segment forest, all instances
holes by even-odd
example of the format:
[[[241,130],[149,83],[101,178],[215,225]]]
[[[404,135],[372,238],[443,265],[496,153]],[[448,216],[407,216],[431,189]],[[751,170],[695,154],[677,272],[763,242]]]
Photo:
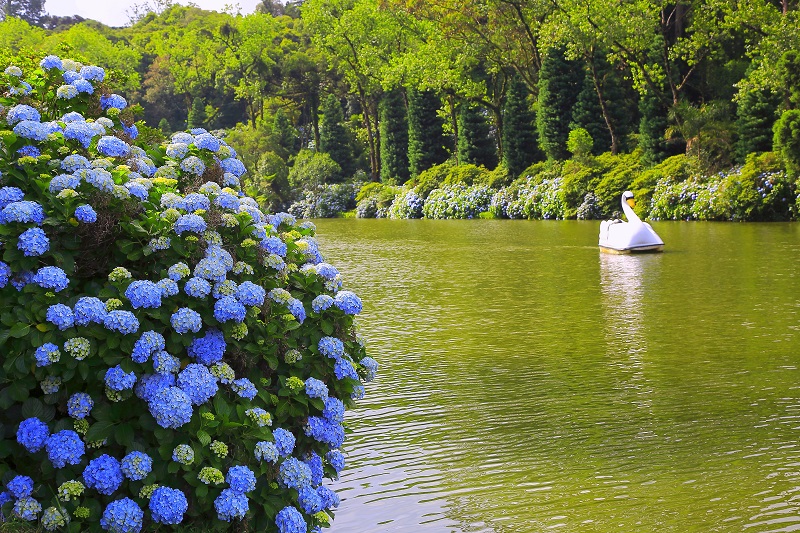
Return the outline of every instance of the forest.
[[[212,12],[159,0],[133,8],[127,27],[111,28],[93,20],[47,16],[40,0],[8,0],[0,27],[0,55],[6,64],[31,62],[44,53],[61,54],[110,67],[110,81],[129,102],[141,104],[139,129],[158,138],[188,129],[222,130],[247,167],[246,186],[266,207],[305,217],[349,216],[411,218],[598,218],[615,214],[622,190],[634,190],[640,214],[656,219],[738,220],[792,220],[797,216],[797,180],[800,175],[800,23],[797,3],[789,0],[698,0],[670,3],[643,0],[578,2],[574,0],[311,0],[286,4],[264,0],[253,14]]]

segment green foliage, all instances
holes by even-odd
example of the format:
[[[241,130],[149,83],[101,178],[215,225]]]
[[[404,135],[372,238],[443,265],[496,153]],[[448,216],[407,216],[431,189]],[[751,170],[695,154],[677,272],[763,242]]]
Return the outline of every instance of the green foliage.
[[[780,104],[780,97],[769,89],[753,89],[741,95],[738,101],[736,127],[738,138],[736,145],[736,154],[739,161],[743,163],[749,153],[770,151],[772,149],[773,127],[778,117],[778,108]]]
[[[293,189],[314,190],[326,184],[335,183],[339,181],[341,174],[341,169],[339,166],[328,153],[318,152],[307,150],[301,150],[295,158],[294,163],[288,174],[288,179],[289,183]]]
[[[205,104],[201,97],[194,97],[191,108],[189,111],[187,119],[187,128],[191,129],[196,128],[206,128],[208,118],[205,109]]]
[[[570,131],[567,143],[567,150],[572,154],[574,159],[582,161],[586,161],[591,155],[594,145],[594,140],[590,133],[585,128],[577,128]]]
[[[446,162],[438,165],[432,166],[407,182],[408,186],[414,189],[417,194],[424,200],[435,189],[444,183],[451,170],[457,166],[454,161],[449,160]]]
[[[408,108],[409,142],[408,154],[409,162],[409,170],[412,177],[416,176],[435,165],[441,164],[448,158],[443,131],[443,122],[437,113],[442,103],[433,91],[424,91],[410,90],[408,94],[409,103]]]
[[[539,73],[537,122],[539,145],[549,159],[567,159],[566,144],[570,129],[571,110],[575,100],[579,79],[574,65],[564,58],[564,48],[550,48],[544,55],[541,69]]]
[[[355,165],[352,148],[348,141],[349,137],[345,128],[343,110],[338,98],[330,93],[323,102],[322,112],[323,116],[320,135],[320,151],[329,155],[332,160],[341,168],[340,173],[329,177],[327,182],[340,182],[354,173]]]
[[[641,172],[631,185],[630,189],[638,200],[634,209],[640,217],[645,217],[650,208],[650,204],[656,185],[663,180],[670,180],[674,182],[684,182],[692,176],[700,175],[700,164],[697,157],[680,154],[668,158],[657,165]]]
[[[786,163],[786,167],[789,174],[795,178],[800,178],[800,110],[794,109],[784,112],[774,126],[774,143],[775,151],[779,153]]]
[[[497,152],[495,143],[490,134],[490,129],[485,112],[486,111],[477,106],[466,102],[461,104],[458,117],[458,134],[457,149],[459,163],[477,165],[492,169],[497,165]]]
[[[297,153],[298,149],[298,136],[296,128],[292,124],[283,109],[279,108],[275,112],[273,120],[273,126],[272,130],[280,147],[284,149],[288,154],[293,155]]]
[[[790,104],[794,107],[800,107],[800,52],[795,49],[785,51],[778,63],[777,68],[779,75],[780,86],[787,98]]]
[[[395,89],[385,93],[380,104],[380,132],[381,180],[387,183],[391,182],[401,184],[406,182],[409,177],[409,129],[405,103],[401,89]]]
[[[254,190],[255,194],[251,194],[259,200],[259,205],[264,205],[273,211],[281,211],[288,207],[291,196],[291,189],[288,178],[289,168],[281,157],[273,152],[264,152],[259,159],[254,177],[248,182]]]
[[[2,259],[0,265],[0,475],[5,483],[18,474],[33,478],[33,499],[69,516],[68,532],[163,530],[175,521],[183,531],[280,531],[275,516],[286,507],[294,507],[307,530],[328,525],[334,513],[305,505],[294,488],[279,484],[281,465],[318,456],[321,471],[302,484],[315,488],[338,473],[328,452],[340,447],[345,435],[340,414],[325,414],[330,404],[308,390],[312,377],[346,408],[363,392],[359,377],[373,374],[352,319],[362,306],[356,295],[341,290],[341,279],[332,266],[321,265],[312,223],[299,223],[289,214],[267,215],[238,186],[244,168],[224,142],[182,132],[186,154],[159,139],[160,131],[143,127],[139,137],[130,129],[137,110],[112,97],[115,107],[100,106],[113,87],[93,80],[93,94],[79,93],[69,98],[54,97],[64,80],[60,68],[25,70],[21,81],[12,71],[0,74],[0,83],[15,89],[0,95],[0,174]],[[231,523],[221,518],[222,503],[231,492],[243,496],[249,509]],[[176,521],[159,518],[154,484],[181,494],[160,510],[178,515]],[[87,137],[73,138],[68,123],[78,115],[103,126],[103,131],[83,130]],[[257,455],[280,439],[279,429],[291,434],[293,445],[272,458]],[[133,452],[146,453],[153,465],[138,472],[122,459]],[[112,519],[126,522],[100,525],[122,498],[130,499],[128,511]],[[250,470],[255,486],[235,482],[236,467]],[[203,480],[203,467],[216,469],[226,485]],[[59,493],[59,485],[81,479],[85,490]],[[26,421],[38,424],[42,439],[20,427]],[[14,503],[3,500],[3,520],[11,518]],[[29,95],[20,95],[23,80],[33,86]],[[76,402],[77,393],[87,394],[93,404]],[[316,422],[327,424],[324,433],[312,429]],[[328,307],[318,305],[322,295],[328,296]],[[159,384],[154,372],[162,373],[166,382]]]
[[[611,149],[611,135],[603,117],[603,113],[590,69],[586,68],[575,103],[572,109],[572,118],[570,136],[577,129],[584,129],[593,141],[590,151],[596,155]],[[569,147],[569,141],[566,149],[575,156],[575,151]]]
[[[667,126],[667,113],[658,96],[654,95],[652,91],[648,91],[641,95],[639,103],[640,122],[639,127],[638,146],[641,150],[642,162],[644,166],[651,166],[657,164],[667,156],[667,150],[665,137]]]
[[[167,119],[162,117],[158,124],[158,129],[161,130],[164,135],[169,135],[172,133],[172,129]]]
[[[529,93],[526,84],[516,75],[510,83],[503,111],[503,130],[502,135],[503,163],[513,179],[517,179],[524,169],[534,162],[544,159],[544,155],[539,148],[537,140],[536,116],[531,109],[528,100]]]

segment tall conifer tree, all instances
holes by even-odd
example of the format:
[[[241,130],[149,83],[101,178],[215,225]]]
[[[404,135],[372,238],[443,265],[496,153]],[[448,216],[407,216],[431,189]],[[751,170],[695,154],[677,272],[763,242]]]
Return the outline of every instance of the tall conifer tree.
[[[742,95],[738,102],[736,128],[737,126],[738,140],[736,146],[737,160],[743,163],[748,153],[771,151],[773,142],[773,126],[779,117],[778,108],[781,102],[780,96],[769,90],[770,89],[749,91]]]
[[[466,102],[460,105],[458,123],[458,141],[457,145],[459,162],[468,164],[481,165],[489,169],[494,169],[497,164],[497,151],[494,140],[490,137],[491,132],[484,113],[478,106]]]
[[[320,133],[320,152],[328,153],[341,169],[341,175],[337,177],[337,181],[341,181],[353,174],[355,170],[355,165],[351,147],[348,141],[349,137],[343,123],[344,119],[343,110],[339,100],[334,94],[329,94],[323,103],[322,110],[323,114],[322,125]]]
[[[576,72],[575,65],[565,59],[563,48],[551,48],[545,54],[539,76],[539,107],[537,115],[537,122],[540,146],[549,159],[567,159],[566,142],[568,138],[572,116],[572,109],[580,79],[580,71]]]
[[[659,98],[651,90],[642,95],[639,104],[640,117],[639,136],[639,146],[642,150],[642,163],[646,166],[654,165],[665,159],[667,152],[665,137],[667,126],[667,114]]]
[[[432,90],[423,91],[411,90],[409,94],[408,120],[409,128],[409,145],[408,154],[410,175],[415,176],[432,166],[443,163],[448,157],[443,130],[443,122],[437,113],[442,104],[439,98]]]
[[[409,142],[409,133],[406,106],[402,93],[400,89],[394,89],[384,94],[380,106],[380,145],[381,167],[380,175],[382,181],[396,180],[400,185],[409,179],[409,162],[408,158]]]
[[[191,129],[194,128],[202,128],[206,127],[207,117],[205,110],[205,105],[201,97],[195,97],[187,118],[187,128]]]
[[[541,161],[544,157],[537,143],[536,116],[528,102],[529,93],[526,84],[516,75],[510,83],[503,111],[503,129],[502,133],[503,153],[503,162],[510,173],[515,178],[534,162]]]
[[[591,70],[587,69],[581,83],[581,88],[572,111],[572,122],[569,129],[583,128],[589,133],[594,142],[593,154],[599,154],[611,149],[611,135],[603,115],[603,111],[598,96]]]

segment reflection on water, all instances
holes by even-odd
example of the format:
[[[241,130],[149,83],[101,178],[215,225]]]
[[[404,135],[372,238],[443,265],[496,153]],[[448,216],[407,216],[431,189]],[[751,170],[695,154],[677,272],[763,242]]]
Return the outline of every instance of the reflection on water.
[[[318,220],[321,248],[365,301],[361,330],[382,370],[358,409],[348,414],[347,466],[336,486],[343,499],[331,532],[535,532],[553,530],[576,532],[747,532],[790,531],[800,528],[800,399],[797,360],[800,355],[800,275],[795,274],[800,254],[799,225],[680,224],[660,223],[656,229],[668,245],[663,254],[630,257],[599,254],[596,244],[597,224],[579,222]]]

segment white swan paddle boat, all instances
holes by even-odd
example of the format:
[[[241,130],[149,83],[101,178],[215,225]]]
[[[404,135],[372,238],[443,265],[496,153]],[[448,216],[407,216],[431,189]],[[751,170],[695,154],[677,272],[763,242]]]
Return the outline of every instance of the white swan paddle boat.
[[[664,244],[662,240],[648,223],[642,221],[633,210],[634,201],[633,192],[625,191],[622,195],[621,202],[622,208],[628,222],[617,219],[602,221],[600,226],[599,243],[601,251],[608,253],[621,254],[662,251]]]

